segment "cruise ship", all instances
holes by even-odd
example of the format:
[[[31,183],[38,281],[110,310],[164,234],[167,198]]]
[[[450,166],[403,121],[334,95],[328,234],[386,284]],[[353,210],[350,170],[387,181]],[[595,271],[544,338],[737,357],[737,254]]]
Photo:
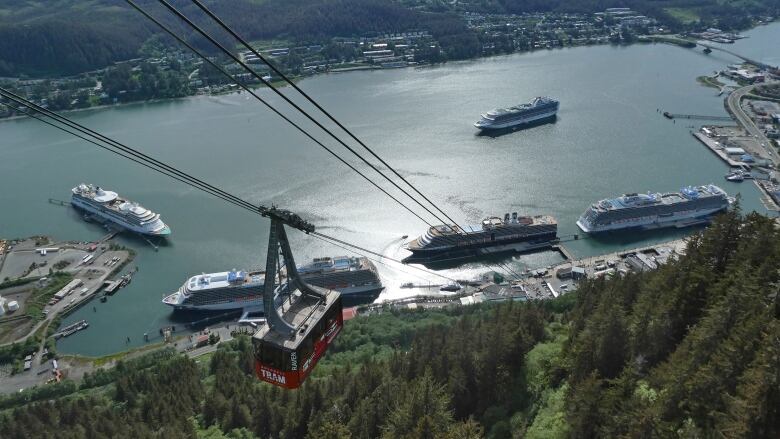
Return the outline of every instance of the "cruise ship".
[[[545,121],[555,119],[559,106],[559,101],[549,97],[537,97],[529,103],[517,105],[512,107],[495,109],[486,113],[481,115],[481,119],[473,125],[480,130],[499,130],[534,123],[539,123]]]
[[[402,261],[406,263],[444,263],[509,252],[522,252],[552,247],[557,238],[557,222],[552,216],[519,216],[515,213],[505,214],[504,218],[494,217],[485,218],[479,225],[466,226],[462,229],[455,225],[439,225],[431,227],[426,234],[406,244],[406,249],[413,253]]]
[[[192,276],[174,293],[165,297],[161,302],[178,310],[201,311],[225,311],[245,309],[261,309],[263,305],[263,298],[265,275],[263,271],[244,271],[233,270],[225,272],[221,272]],[[337,257],[315,258],[312,263],[298,268],[302,280],[311,285],[339,291],[345,299],[369,296],[378,293],[383,287],[374,264],[365,257],[360,258],[343,256]]]
[[[604,199],[590,206],[577,221],[578,228],[587,233],[594,233],[631,228],[650,229],[669,227],[684,227],[708,223],[713,215],[728,208],[730,200],[725,191],[717,186],[711,184],[703,186],[682,188],[680,192],[666,193],[651,193],[645,194],[631,193],[612,199]]]
[[[89,184],[81,184],[72,189],[71,205],[84,211],[90,215],[104,221],[112,223],[130,231],[146,235],[159,236],[169,236],[172,230],[160,219],[160,215],[134,202],[122,198],[115,192],[109,191]]]

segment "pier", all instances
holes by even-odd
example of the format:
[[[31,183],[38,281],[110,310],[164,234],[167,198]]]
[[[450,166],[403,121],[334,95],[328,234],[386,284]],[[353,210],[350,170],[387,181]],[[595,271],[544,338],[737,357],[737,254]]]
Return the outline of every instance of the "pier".
[[[560,243],[555,245],[551,248],[559,252],[567,261],[571,261],[575,259],[574,255],[564,244]]]
[[[107,281],[103,284],[105,285],[104,292],[105,294],[112,295],[117,291],[120,286],[121,282],[121,280],[115,280],[113,281]]]
[[[691,119],[702,120],[725,121],[732,121],[731,117],[725,116],[700,115],[692,114],[676,114],[667,112],[663,112],[664,116],[670,119]]]
[[[114,238],[119,232],[118,230],[113,230],[101,238],[99,238],[101,239],[97,242],[104,243]]]
[[[707,136],[702,133],[692,132],[692,135],[711,150],[714,153],[731,167],[740,167],[744,164],[740,161],[736,161],[730,158],[723,147],[722,147],[714,140]]]
[[[81,330],[86,329],[89,325],[86,320],[81,320],[64,328],[60,331],[54,334],[53,337],[57,339],[71,335]]]

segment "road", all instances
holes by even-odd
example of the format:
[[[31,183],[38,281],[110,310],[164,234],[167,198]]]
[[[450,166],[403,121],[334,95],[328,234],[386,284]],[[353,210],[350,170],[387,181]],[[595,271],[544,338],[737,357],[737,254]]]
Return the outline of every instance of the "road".
[[[776,165],[780,164],[780,156],[773,146],[771,142],[760,129],[756,126],[754,122],[745,112],[741,106],[741,102],[742,98],[751,92],[758,85],[750,85],[733,91],[727,98],[727,104],[730,111],[736,118],[738,123],[763,146],[770,160]]]

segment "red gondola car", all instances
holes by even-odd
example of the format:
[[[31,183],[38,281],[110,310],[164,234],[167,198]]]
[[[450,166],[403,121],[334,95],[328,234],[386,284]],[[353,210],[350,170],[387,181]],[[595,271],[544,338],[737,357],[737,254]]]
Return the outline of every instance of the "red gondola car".
[[[342,300],[339,292],[313,287],[324,295],[324,300],[313,296],[293,294],[292,304],[285,300],[278,313],[294,327],[299,328],[294,334],[289,335],[271,330],[267,324],[262,327],[253,335],[253,343],[255,351],[255,371],[258,378],[269,383],[289,389],[298,388],[308,376],[343,327]]]

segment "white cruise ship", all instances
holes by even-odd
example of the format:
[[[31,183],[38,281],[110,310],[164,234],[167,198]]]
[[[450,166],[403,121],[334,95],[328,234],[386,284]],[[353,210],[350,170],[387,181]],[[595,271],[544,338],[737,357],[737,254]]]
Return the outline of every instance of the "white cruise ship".
[[[165,297],[161,302],[178,310],[203,311],[221,311],[245,309],[258,309],[262,308],[265,276],[263,271],[250,272],[233,270],[226,272],[220,272],[193,276],[174,293]],[[364,257],[359,258],[343,256],[332,258],[317,258],[310,264],[298,268],[299,274],[306,283],[316,286],[339,291],[345,299],[371,295],[380,291],[383,287],[373,263]]]
[[[549,97],[538,97],[529,103],[522,104],[507,108],[501,108],[492,110],[487,113],[481,115],[481,119],[473,125],[480,130],[500,130],[522,125],[535,124],[541,123],[545,121],[551,121],[556,117],[559,106],[559,101]]]
[[[580,217],[577,222],[578,228],[587,233],[594,233],[633,228],[650,229],[669,227],[684,227],[708,223],[713,215],[726,209],[731,201],[724,190],[713,184],[695,187],[685,187],[680,192],[668,193],[628,194],[612,199],[604,199],[590,206]]]
[[[171,229],[160,219],[160,215],[134,202],[122,198],[115,192],[109,191],[95,186],[82,183],[72,189],[71,204],[76,207],[99,219],[118,225],[127,230],[145,235],[160,236],[170,235]]]

